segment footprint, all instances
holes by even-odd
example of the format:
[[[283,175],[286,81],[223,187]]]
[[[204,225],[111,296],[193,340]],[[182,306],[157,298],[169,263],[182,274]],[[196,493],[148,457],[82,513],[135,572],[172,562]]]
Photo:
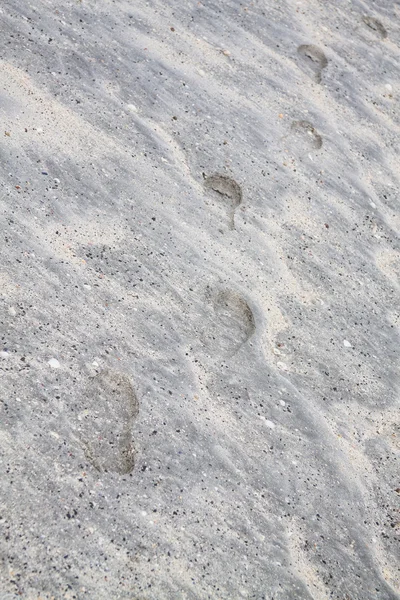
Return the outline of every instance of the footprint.
[[[214,314],[214,318],[211,325],[204,334],[203,341],[209,350],[219,354],[230,356],[236,353],[243,344],[252,336],[255,331],[255,323],[252,311],[247,303],[240,295],[230,290],[223,290],[214,295],[209,292],[209,298],[211,302]]]
[[[139,412],[139,403],[129,379],[125,374],[110,370],[105,370],[94,376],[86,387],[84,400],[85,404],[85,410],[80,416],[80,437],[83,444],[86,457],[99,472],[113,472],[121,474],[127,474],[133,470],[135,454],[132,438],[132,425]]]
[[[291,126],[291,130],[292,134],[301,144],[309,149],[320,149],[322,146],[322,139],[320,135],[317,131],[312,124],[304,120],[294,121]]]
[[[209,176],[205,176],[205,181],[204,185],[207,190],[212,190],[228,211],[229,223],[230,229],[234,230],[234,216],[236,208],[242,203],[242,191],[240,185],[230,177],[222,174],[214,174]]]
[[[302,68],[304,72],[314,79],[317,83],[321,83],[322,71],[327,65],[328,61],[324,53],[321,49],[314,45],[309,45],[305,44],[298,47],[297,51],[302,60]]]
[[[367,27],[378,33],[379,36],[383,39],[387,38],[387,30],[379,20],[373,17],[369,16],[363,16],[363,21]]]

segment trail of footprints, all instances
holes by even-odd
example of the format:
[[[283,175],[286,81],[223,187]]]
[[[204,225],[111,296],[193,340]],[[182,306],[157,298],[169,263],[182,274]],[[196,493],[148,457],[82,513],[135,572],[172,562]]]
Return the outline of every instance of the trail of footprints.
[[[218,172],[208,176],[203,173],[205,190],[207,194],[217,201],[222,207],[226,214],[229,230],[235,230],[235,211],[242,204],[243,196],[241,187],[234,179],[227,175]],[[302,44],[297,49],[300,67],[315,83],[321,83],[324,69],[328,66],[328,60],[323,50],[314,44]],[[298,143],[310,150],[319,150],[323,144],[322,137],[313,124],[305,120],[292,121],[289,137],[293,140],[294,144]],[[366,15],[362,17],[362,21],[366,27],[375,32],[384,40],[387,36],[387,31],[381,22],[374,17]]]
[[[231,177],[227,175],[219,173],[215,173],[210,175],[203,173],[204,183],[204,188],[208,196],[214,199],[222,208],[226,215],[229,229],[234,231],[235,227],[235,213],[237,208],[242,204],[243,198],[243,194],[241,186]],[[327,67],[328,61],[323,51],[315,45],[302,45],[298,47],[297,52],[301,59],[301,67],[311,78],[320,84],[323,69]],[[293,141],[301,144],[302,148],[306,147],[311,150],[321,149],[323,142],[321,136],[314,126],[309,122],[304,120],[292,121],[290,135]]]
[[[299,66],[307,75],[317,83],[321,83],[322,79],[323,71],[328,65],[328,60],[323,50],[317,46],[312,44],[302,44],[297,48],[297,52],[299,59]],[[380,39],[386,39],[388,35],[387,31],[383,24],[376,18],[368,15],[364,15],[361,20],[365,26],[377,34]]]
[[[86,457],[98,472],[114,472],[122,475],[132,472],[135,462],[135,451],[132,435],[132,426],[139,413],[139,403],[132,385],[127,375],[111,370],[104,370],[92,378],[87,385],[84,393],[85,409],[80,418],[79,435]],[[212,308],[213,318],[201,336],[201,341],[210,354],[226,358],[235,355],[238,351],[254,334],[256,327],[253,313],[247,302],[237,292],[227,289],[214,292],[207,287],[206,298]],[[241,186],[228,175],[217,173],[208,176],[203,173],[205,192],[219,204],[226,216],[229,229],[235,230],[235,211],[241,205],[243,198]],[[296,48],[301,69],[316,83],[321,83],[323,71],[328,66],[328,60],[323,50],[313,44],[304,44]],[[322,145],[322,137],[310,122],[304,120],[292,121],[290,132],[291,138],[311,150],[320,149]],[[365,26],[377,33],[381,39],[387,38],[387,31],[380,21],[370,16],[364,16],[362,20]]]
[[[126,374],[110,369],[105,369],[89,379],[83,394],[83,410],[78,417],[78,437],[87,460],[99,473],[115,473],[122,475],[131,473],[135,465],[135,450],[132,432],[132,427],[139,413],[139,402],[130,380]],[[212,308],[213,317],[202,340],[209,353],[220,358],[232,357],[251,337],[255,331],[255,322],[252,310],[244,299],[232,290],[211,291],[208,287],[206,297]]]

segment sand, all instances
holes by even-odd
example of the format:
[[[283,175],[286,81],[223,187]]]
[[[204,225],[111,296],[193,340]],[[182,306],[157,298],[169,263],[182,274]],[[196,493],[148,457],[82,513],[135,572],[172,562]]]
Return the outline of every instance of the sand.
[[[0,599],[123,599],[392,600],[400,598],[399,363],[400,7],[389,0],[284,1],[82,0],[4,0],[0,8],[1,232],[0,558]]]

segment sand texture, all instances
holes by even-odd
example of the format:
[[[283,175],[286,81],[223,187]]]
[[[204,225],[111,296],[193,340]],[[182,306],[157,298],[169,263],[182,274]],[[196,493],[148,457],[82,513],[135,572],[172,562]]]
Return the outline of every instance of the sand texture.
[[[0,334],[0,600],[235,600],[400,600],[399,356],[400,294],[400,4],[387,0],[149,0],[3,0],[0,6],[0,233]]]

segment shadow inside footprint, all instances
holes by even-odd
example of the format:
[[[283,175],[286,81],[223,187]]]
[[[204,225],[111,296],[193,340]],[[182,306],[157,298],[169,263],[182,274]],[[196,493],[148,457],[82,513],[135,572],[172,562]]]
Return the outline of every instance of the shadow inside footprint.
[[[255,323],[253,313],[246,301],[235,292],[228,290],[224,290],[214,294],[210,294],[210,298],[215,316],[212,322],[205,332],[203,340],[208,349],[214,351],[221,356],[227,356],[235,354],[244,343],[252,336],[255,331]]]
[[[325,54],[321,49],[314,45],[309,45],[305,44],[298,47],[297,51],[302,60],[301,62],[301,66],[304,72],[311,77],[318,83],[321,83],[322,71],[328,64],[328,60]]]
[[[387,30],[379,20],[373,17],[369,16],[363,16],[363,20],[364,24],[372,30],[374,31],[383,39],[387,38]]]
[[[309,149],[318,149],[322,147],[322,138],[312,124],[304,120],[294,121],[291,126],[291,130],[292,136],[298,140],[303,146]]]
[[[215,197],[222,201],[228,213],[230,229],[234,229],[234,215],[236,208],[242,203],[242,191],[240,185],[235,180],[228,176],[220,174],[214,174],[205,177],[204,185],[206,190],[216,192]]]
[[[80,434],[86,457],[99,472],[114,472],[120,474],[128,474],[134,469],[135,455],[131,431],[133,423],[139,412],[139,404],[131,383],[127,375],[115,371],[105,370],[94,376],[86,387],[84,400],[85,410],[80,417]]]

